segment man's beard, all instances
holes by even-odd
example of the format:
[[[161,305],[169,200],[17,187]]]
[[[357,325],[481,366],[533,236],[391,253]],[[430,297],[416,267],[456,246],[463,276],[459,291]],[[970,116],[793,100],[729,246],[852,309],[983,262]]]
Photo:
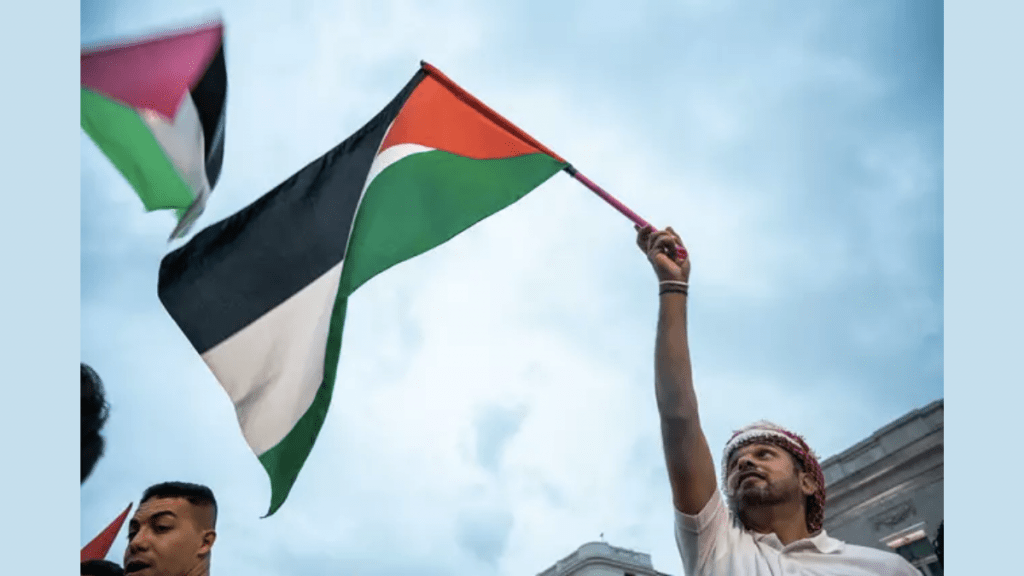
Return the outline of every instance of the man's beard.
[[[784,503],[791,499],[792,495],[787,493],[782,487],[770,483],[764,480],[756,481],[748,483],[743,483],[734,490],[732,497],[735,507],[740,510],[774,505]]]

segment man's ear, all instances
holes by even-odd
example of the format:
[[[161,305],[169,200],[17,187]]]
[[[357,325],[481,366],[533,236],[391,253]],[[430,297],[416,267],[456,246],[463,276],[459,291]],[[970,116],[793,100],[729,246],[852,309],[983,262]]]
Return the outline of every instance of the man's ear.
[[[805,472],[800,472],[800,477],[801,491],[806,496],[811,496],[817,491],[818,487],[817,483],[812,474]]]
[[[202,544],[198,552],[199,555],[204,556],[209,554],[216,539],[216,530],[208,530],[203,533],[202,540]]]

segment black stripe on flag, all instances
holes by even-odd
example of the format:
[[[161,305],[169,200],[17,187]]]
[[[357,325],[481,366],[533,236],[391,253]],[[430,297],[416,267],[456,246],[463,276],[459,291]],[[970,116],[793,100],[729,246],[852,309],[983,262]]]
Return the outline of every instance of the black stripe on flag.
[[[226,67],[222,43],[204,74],[190,94],[197,109],[204,135],[205,147],[205,166],[208,181],[211,189],[215,186],[220,174],[224,151],[225,110],[227,83]]]
[[[312,282],[342,260],[359,198],[373,160],[390,124],[426,73],[421,69],[386,107],[357,132],[333,149],[239,212],[206,228],[185,245],[164,257],[159,272],[158,294],[166,309],[199,353],[204,353],[251,323]]]

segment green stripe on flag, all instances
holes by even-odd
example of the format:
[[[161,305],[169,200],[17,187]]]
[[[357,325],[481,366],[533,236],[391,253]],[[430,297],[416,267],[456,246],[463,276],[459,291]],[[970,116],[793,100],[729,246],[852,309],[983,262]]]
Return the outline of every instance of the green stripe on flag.
[[[326,346],[325,369],[323,380],[318,389],[310,407],[283,439],[275,446],[258,457],[268,474],[271,484],[271,502],[267,516],[272,515],[285,501],[320,432],[329,407],[335,382],[344,322],[348,300],[339,294],[334,303]]]
[[[194,200],[193,192],[183,180],[150,130],[134,109],[125,106],[82,87],[81,92],[81,123],[84,130],[132,186],[141,199],[147,211],[166,209],[178,209],[180,214],[190,206]]]
[[[445,242],[474,224],[514,203],[563,168],[565,164],[545,154],[531,154],[511,158],[478,160],[436,150],[411,155],[384,169],[370,184],[358,209],[344,262],[339,294],[349,295],[371,278],[394,265],[425,252]]]

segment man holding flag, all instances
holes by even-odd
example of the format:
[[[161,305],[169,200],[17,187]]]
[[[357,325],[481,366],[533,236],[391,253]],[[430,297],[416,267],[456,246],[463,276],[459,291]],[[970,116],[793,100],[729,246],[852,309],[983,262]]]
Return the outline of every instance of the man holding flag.
[[[637,244],[650,261],[659,281],[659,310],[655,352],[655,393],[660,416],[664,451],[675,511],[676,539],[687,576],[780,576],[784,574],[826,574],[840,576],[919,576],[919,572],[899,554],[848,544],[828,536],[822,526],[825,498],[825,483],[817,457],[801,437],[767,421],[759,421],[736,432],[725,447],[722,462],[722,478],[728,502],[719,494],[713,459],[699,419],[688,345],[687,318],[690,260],[678,235],[669,227],[662,231],[638,226]]]

